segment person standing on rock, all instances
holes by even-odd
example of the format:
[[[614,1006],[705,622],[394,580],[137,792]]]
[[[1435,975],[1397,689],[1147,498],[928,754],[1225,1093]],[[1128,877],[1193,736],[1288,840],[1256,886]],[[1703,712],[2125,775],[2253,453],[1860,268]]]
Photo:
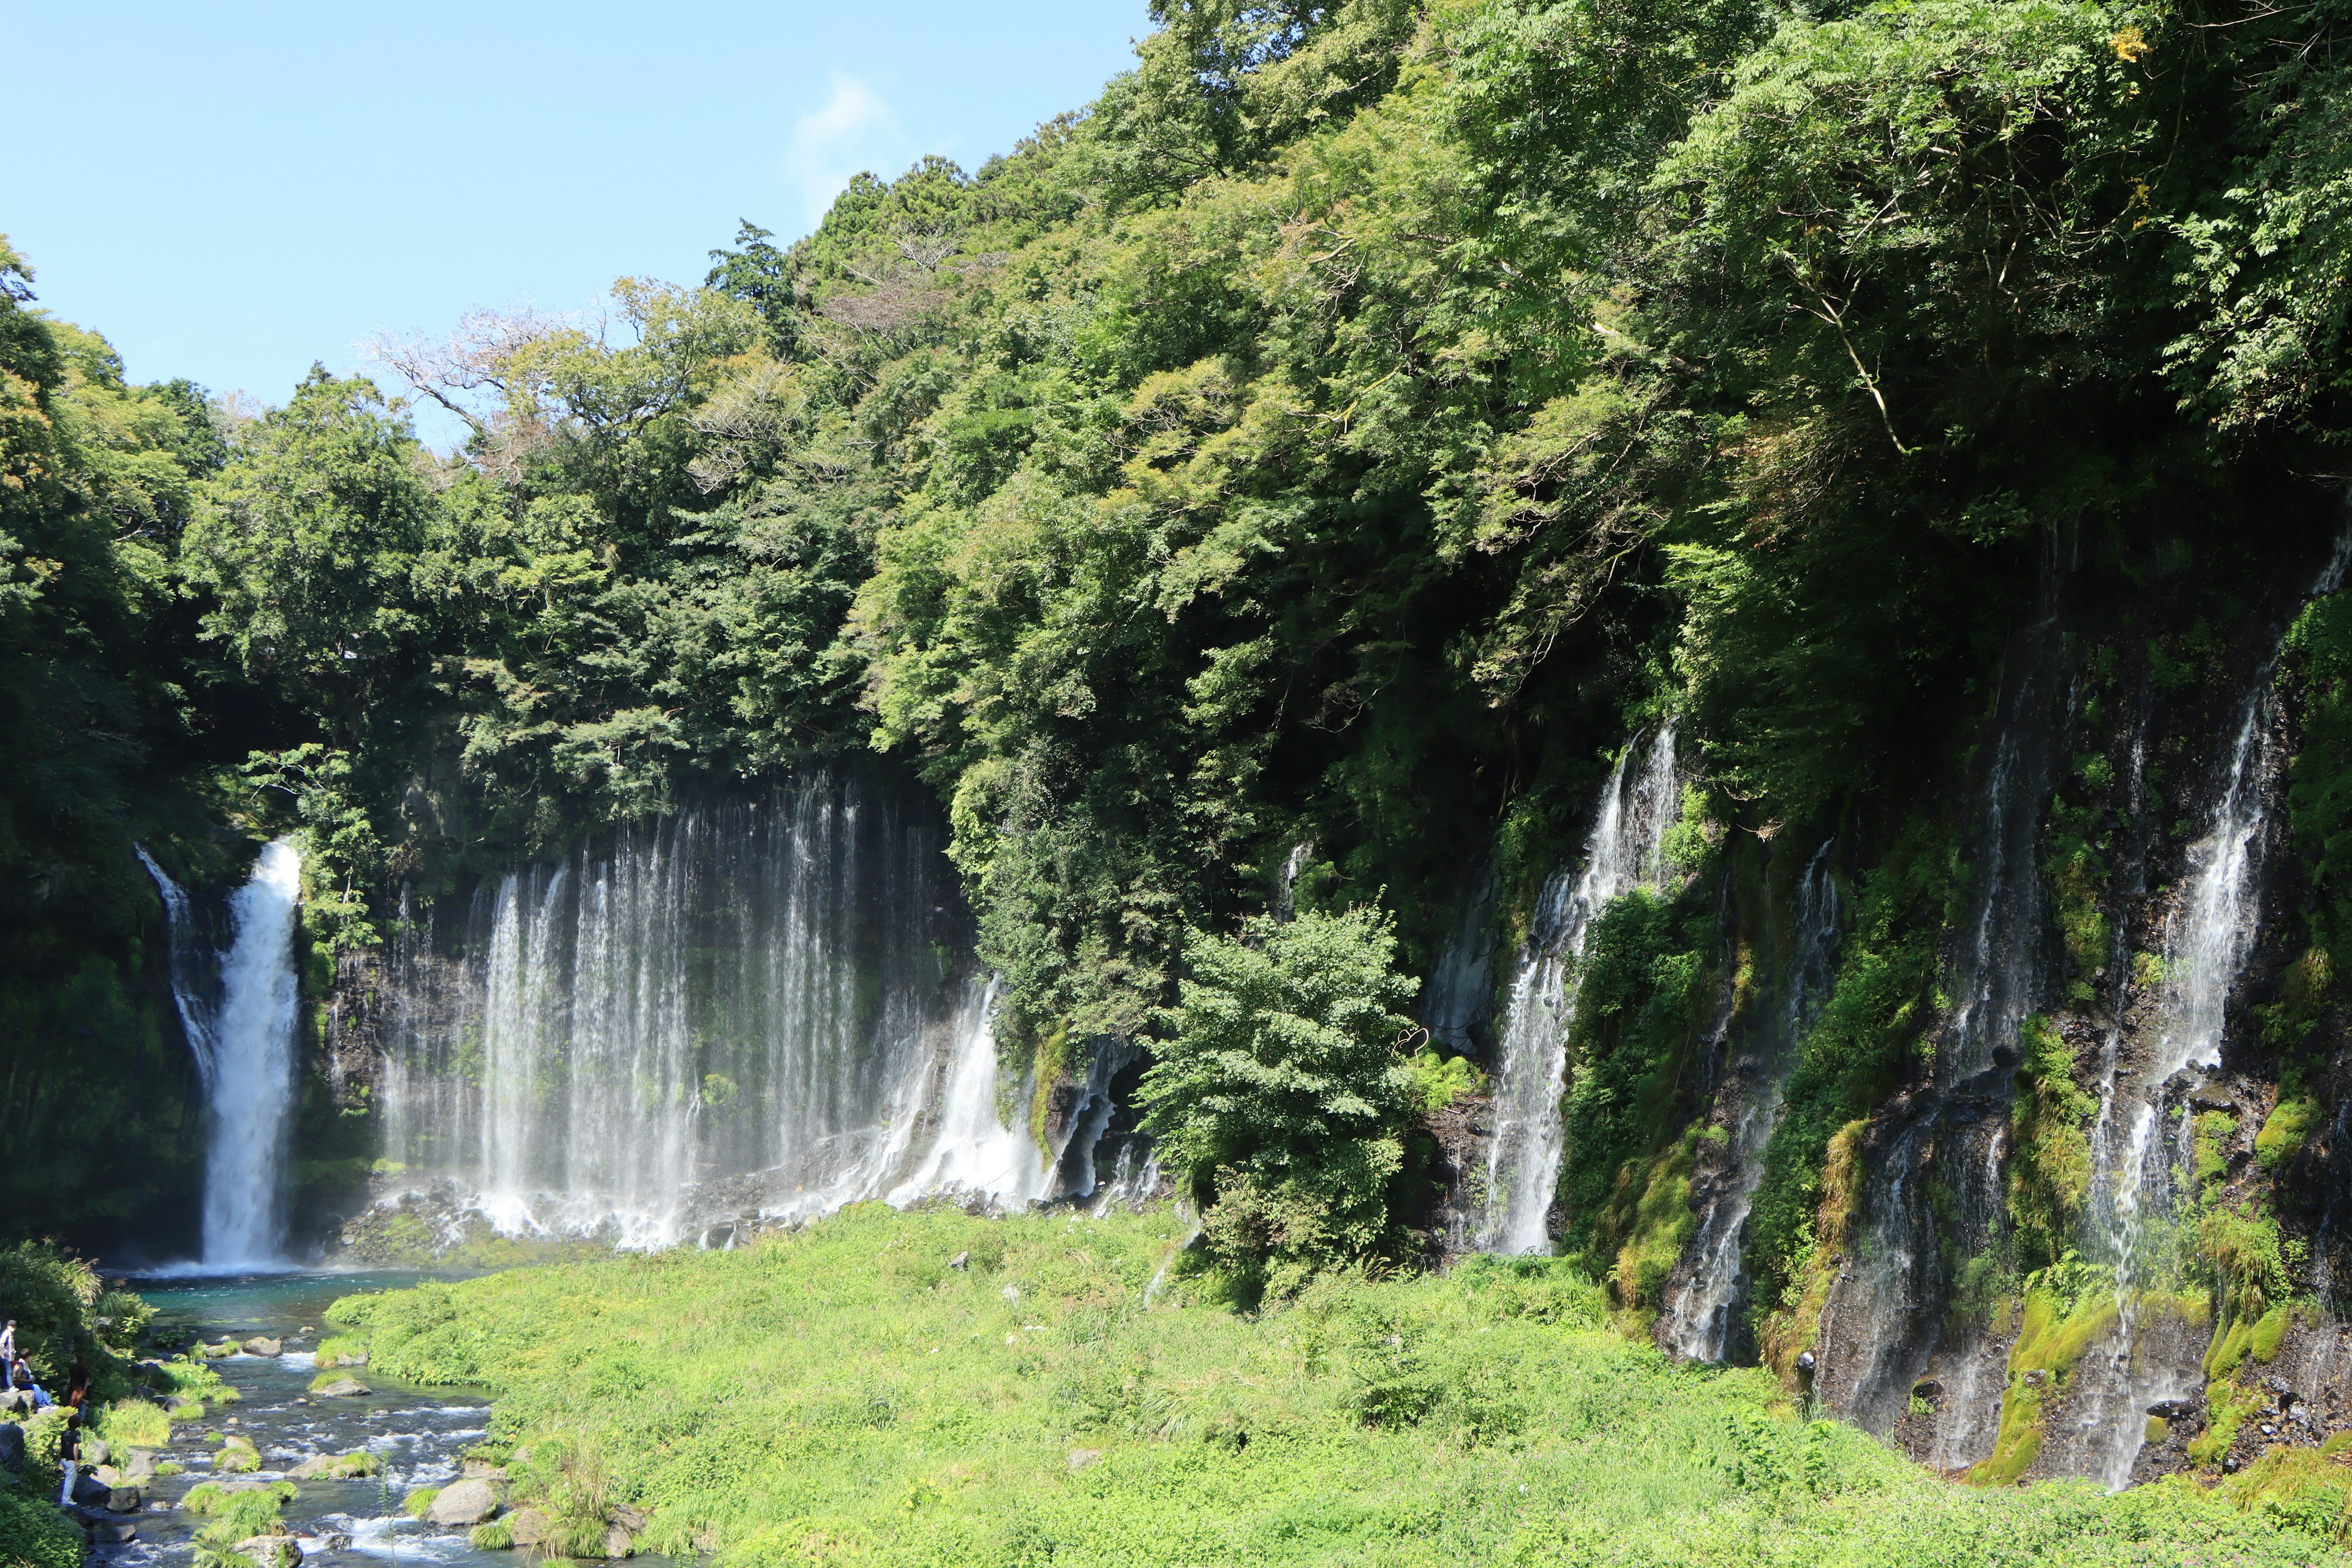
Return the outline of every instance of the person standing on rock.
[[[8,1319],[4,1329],[0,1329],[0,1369],[12,1368],[17,1356],[16,1335],[16,1320]]]

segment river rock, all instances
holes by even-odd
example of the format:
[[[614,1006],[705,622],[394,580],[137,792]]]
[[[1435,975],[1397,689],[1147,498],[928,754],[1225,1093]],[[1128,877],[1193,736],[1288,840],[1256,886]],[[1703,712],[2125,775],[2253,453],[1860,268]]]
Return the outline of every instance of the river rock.
[[[484,1522],[497,1511],[499,1500],[488,1482],[477,1479],[458,1480],[443,1489],[428,1508],[425,1517],[428,1523],[446,1527],[469,1526]]]
[[[79,1458],[87,1464],[94,1466],[105,1465],[113,1458],[110,1447],[101,1439],[86,1436],[79,1444]]]
[[[93,1474],[82,1473],[77,1475],[70,1489],[69,1497],[74,1503],[91,1508],[101,1508],[112,1490]]]
[[[526,1507],[510,1515],[507,1521],[513,1545],[517,1547],[532,1547],[545,1542],[551,1527],[550,1521],[542,1510]]]
[[[137,1540],[137,1527],[131,1522],[120,1521],[108,1521],[89,1526],[89,1536],[95,1544],[122,1544]]]
[[[368,1352],[363,1349],[359,1351],[341,1352],[335,1357],[332,1364],[338,1367],[357,1367],[368,1364],[369,1357]]]
[[[460,1465],[461,1479],[476,1479],[501,1482],[509,1478],[506,1468],[478,1458],[467,1458],[462,1459]]]
[[[352,1378],[344,1377],[336,1379],[312,1391],[321,1395],[334,1397],[362,1397],[370,1395],[374,1392],[372,1388]]]
[[[261,1357],[277,1357],[282,1353],[283,1342],[281,1339],[261,1336],[257,1336],[244,1341],[242,1348],[248,1353]]]
[[[26,1453],[24,1435],[21,1426],[12,1423],[0,1423],[0,1468],[11,1474],[22,1474]]]
[[[101,1505],[107,1511],[114,1513],[135,1513],[141,1511],[144,1500],[141,1489],[134,1486],[115,1486],[109,1489]]]
[[[162,1406],[167,1414],[200,1403],[185,1395],[176,1393],[172,1393],[164,1395],[161,1401]]]
[[[299,1543],[289,1535],[263,1535],[249,1538],[236,1544],[234,1551],[247,1557],[257,1568],[298,1568],[303,1558]]]
[[[288,1479],[299,1481],[329,1479],[337,1461],[336,1455],[320,1454],[310,1457],[284,1472]]]
[[[614,1504],[609,1510],[611,1521],[633,1535],[642,1533],[650,1522],[649,1516],[643,1510],[627,1504]]]
[[[123,1479],[130,1483],[136,1484],[153,1479],[160,1455],[153,1449],[138,1449],[132,1451],[120,1467]]]
[[[34,1402],[29,1392],[9,1389],[0,1391],[0,1412],[11,1412],[28,1415],[34,1412]]]

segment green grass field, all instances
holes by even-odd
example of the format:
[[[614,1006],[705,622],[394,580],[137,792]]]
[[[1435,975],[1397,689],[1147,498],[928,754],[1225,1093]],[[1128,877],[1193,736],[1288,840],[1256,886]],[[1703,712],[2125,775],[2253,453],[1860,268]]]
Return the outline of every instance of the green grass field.
[[[1446,1276],[1321,1280],[1287,1306],[1243,1316],[1176,1265],[1189,1226],[1174,1214],[992,1220],[874,1205],[735,1253],[677,1252],[537,1268],[339,1303],[333,1316],[368,1336],[379,1373],[495,1390],[494,1444],[518,1447],[516,1496],[584,1522],[625,1503],[651,1514],[641,1550],[715,1549],[724,1568],[797,1564],[2275,1564],[2352,1562],[2329,1547],[2346,1502],[2335,1467],[2294,1489],[2210,1493],[2182,1482],[2108,1497],[2080,1484],[1974,1490],[1930,1476],[1854,1428],[1801,1419],[1761,1372],[1683,1367],[1608,1327],[1601,1292],[1562,1263],[1473,1261]]]

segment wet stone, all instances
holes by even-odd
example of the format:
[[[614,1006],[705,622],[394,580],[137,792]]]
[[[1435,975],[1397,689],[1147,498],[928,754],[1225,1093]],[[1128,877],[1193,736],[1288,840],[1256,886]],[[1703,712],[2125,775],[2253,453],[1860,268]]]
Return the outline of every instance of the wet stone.
[[[469,1526],[484,1522],[498,1510],[497,1496],[488,1481],[475,1479],[457,1480],[441,1490],[429,1507],[425,1517],[429,1523],[446,1527]]]

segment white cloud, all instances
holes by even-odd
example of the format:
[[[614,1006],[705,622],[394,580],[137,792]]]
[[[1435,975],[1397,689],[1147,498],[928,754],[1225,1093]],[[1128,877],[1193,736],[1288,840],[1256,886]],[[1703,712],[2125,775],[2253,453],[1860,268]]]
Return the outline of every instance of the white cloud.
[[[908,137],[891,106],[866,82],[835,73],[829,100],[797,121],[783,162],[784,172],[800,195],[808,226],[814,227],[848,181],[860,172],[872,172],[887,180],[910,163]]]

